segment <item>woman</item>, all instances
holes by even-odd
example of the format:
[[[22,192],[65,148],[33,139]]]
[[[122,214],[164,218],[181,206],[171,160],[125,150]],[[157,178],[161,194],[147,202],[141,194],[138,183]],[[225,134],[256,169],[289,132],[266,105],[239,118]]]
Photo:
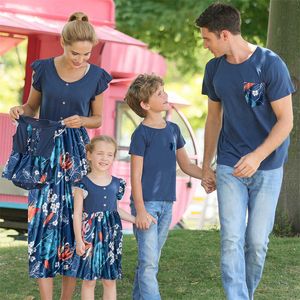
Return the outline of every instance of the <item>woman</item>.
[[[24,105],[10,108],[10,117],[18,120],[20,115],[29,116],[37,116],[39,110],[39,118],[55,121],[61,121],[65,127],[61,134],[55,136],[55,145],[50,158],[51,164],[54,169],[51,182],[41,189],[34,189],[29,194],[28,228],[29,258],[29,269],[30,277],[37,278],[42,299],[52,299],[53,289],[53,277],[57,274],[63,274],[61,299],[71,299],[75,286],[75,282],[76,266],[72,265],[72,261],[74,250],[74,240],[72,216],[73,204],[71,189],[71,184],[86,174],[87,168],[84,147],[89,140],[85,128],[98,128],[101,124],[102,103],[103,99],[102,93],[107,87],[112,78],[107,72],[97,66],[88,63],[93,46],[97,43],[97,36],[86,15],[82,13],[73,13],[62,31],[61,42],[64,52],[61,56],[36,61],[31,65],[33,69],[33,81],[28,100]]]

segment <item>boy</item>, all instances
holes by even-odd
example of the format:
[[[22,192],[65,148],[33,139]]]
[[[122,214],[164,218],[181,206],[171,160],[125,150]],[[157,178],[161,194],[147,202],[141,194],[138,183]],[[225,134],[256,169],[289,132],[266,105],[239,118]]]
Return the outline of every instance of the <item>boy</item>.
[[[136,223],[134,227],[134,231],[138,246],[138,263],[135,276],[133,292],[133,300],[157,300],[161,299],[157,279],[158,266],[161,250],[166,240],[172,217],[172,206],[176,198],[176,160],[184,173],[201,180],[203,170],[190,161],[184,148],[185,142],[177,125],[164,119],[161,113],[169,109],[168,96],[164,89],[163,79],[155,75],[142,74],[138,76],[130,86],[125,99],[132,110],[138,115],[144,119],[133,133],[129,152],[131,156],[131,184],[132,188],[131,203],[132,214],[136,216]],[[211,185],[209,191],[214,190]]]

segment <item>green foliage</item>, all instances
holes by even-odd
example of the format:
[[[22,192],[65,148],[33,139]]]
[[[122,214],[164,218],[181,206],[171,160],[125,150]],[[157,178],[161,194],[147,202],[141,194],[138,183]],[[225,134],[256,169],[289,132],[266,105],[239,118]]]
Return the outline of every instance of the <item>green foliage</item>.
[[[21,42],[18,46],[11,49],[0,57],[0,87],[1,85],[0,94],[0,112],[7,113],[10,107],[22,104],[22,96],[24,84],[26,55],[27,40]]]
[[[146,0],[142,1],[138,0],[116,0],[116,13],[117,27],[122,31],[147,43],[151,49],[157,51],[169,60],[176,62],[181,74],[193,74],[201,72],[206,62],[207,54],[203,56],[202,43],[199,34],[199,29],[194,26],[195,20],[207,6],[216,1],[206,0]],[[227,0],[226,2],[234,5],[241,11],[242,21],[242,31],[245,38],[251,42],[265,44],[266,40],[268,16],[268,10],[269,0],[256,0],[252,1],[244,0]]]

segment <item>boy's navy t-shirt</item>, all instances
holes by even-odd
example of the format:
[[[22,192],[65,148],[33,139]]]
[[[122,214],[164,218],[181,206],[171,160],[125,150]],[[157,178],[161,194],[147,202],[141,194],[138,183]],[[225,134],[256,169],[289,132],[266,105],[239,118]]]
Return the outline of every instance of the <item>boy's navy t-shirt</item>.
[[[243,156],[253,151],[264,142],[277,120],[271,106],[271,102],[278,100],[295,92],[287,67],[280,57],[270,50],[258,46],[251,57],[244,62],[239,64],[232,64],[227,62],[225,56],[210,60],[206,66],[205,74],[203,84],[202,93],[206,95],[213,101],[221,102],[223,110],[223,122],[218,143],[217,163],[233,167],[239,160]],[[269,170],[281,167],[287,158],[287,151],[289,143],[289,137],[261,163],[259,169],[264,170]]]
[[[176,201],[176,150],[184,147],[185,143],[184,139],[181,134],[179,127],[174,123],[167,121],[165,128],[159,129],[146,126],[141,123],[135,130],[131,138],[131,142],[129,152],[132,155],[143,156],[142,184],[143,196],[144,201]]]

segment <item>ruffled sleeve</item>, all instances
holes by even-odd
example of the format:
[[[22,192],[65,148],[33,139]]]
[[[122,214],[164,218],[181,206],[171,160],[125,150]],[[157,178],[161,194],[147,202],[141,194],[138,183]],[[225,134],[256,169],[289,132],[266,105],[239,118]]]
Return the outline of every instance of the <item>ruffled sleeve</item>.
[[[126,184],[125,180],[121,179],[120,178],[120,182],[119,189],[117,195],[117,200],[121,200],[122,199],[125,192],[125,188]]]
[[[108,85],[112,79],[111,75],[104,70],[105,69],[100,69],[100,72],[95,95],[99,95],[100,94],[108,88]]]
[[[41,92],[42,88],[41,79],[44,68],[44,65],[42,61],[40,60],[36,60],[31,64],[31,68],[32,68],[34,72],[33,75],[32,85],[37,91]]]
[[[72,188],[73,192],[76,189],[81,189],[83,192],[83,196],[84,200],[88,195],[88,192],[83,182],[82,181],[78,181],[78,182],[73,183]]]

